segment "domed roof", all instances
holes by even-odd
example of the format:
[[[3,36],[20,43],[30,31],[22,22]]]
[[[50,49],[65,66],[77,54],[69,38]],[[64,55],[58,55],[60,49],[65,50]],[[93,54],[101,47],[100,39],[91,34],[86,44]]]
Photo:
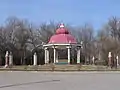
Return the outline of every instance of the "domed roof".
[[[61,24],[59,28],[56,30],[56,34],[69,34],[69,30],[68,32],[67,28],[64,27],[64,24]]]
[[[64,24],[60,24],[60,27],[56,30],[56,34],[51,37],[48,43],[61,44],[75,43],[77,43],[75,39],[69,32],[67,29],[67,28],[64,27]]]

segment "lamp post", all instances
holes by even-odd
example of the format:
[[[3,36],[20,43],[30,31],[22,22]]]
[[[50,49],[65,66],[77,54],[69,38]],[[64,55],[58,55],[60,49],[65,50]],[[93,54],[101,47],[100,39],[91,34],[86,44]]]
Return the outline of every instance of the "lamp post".
[[[12,52],[10,52],[9,57],[9,65],[12,66],[13,64],[13,57]]]
[[[108,66],[110,67],[112,63],[111,60],[112,62],[111,58],[112,60],[112,55],[110,51],[108,54]]]
[[[116,63],[118,67],[119,65],[119,58],[120,57],[116,56]]]
[[[37,55],[35,51],[34,55],[34,59],[33,62],[34,60],[33,65],[36,66],[37,64]]]
[[[5,60],[5,68],[7,68],[9,64],[9,53],[10,52],[6,51]]]
[[[92,62],[93,66],[95,63],[95,57],[93,55]]]

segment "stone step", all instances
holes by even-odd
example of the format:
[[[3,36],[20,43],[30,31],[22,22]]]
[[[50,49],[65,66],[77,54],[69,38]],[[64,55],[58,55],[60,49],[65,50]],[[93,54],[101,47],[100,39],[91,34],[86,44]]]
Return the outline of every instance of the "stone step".
[[[58,62],[66,62],[67,64],[68,60],[66,59],[59,59]]]
[[[68,60],[64,59],[59,59],[57,64],[56,62],[56,65],[63,65],[68,64]]]

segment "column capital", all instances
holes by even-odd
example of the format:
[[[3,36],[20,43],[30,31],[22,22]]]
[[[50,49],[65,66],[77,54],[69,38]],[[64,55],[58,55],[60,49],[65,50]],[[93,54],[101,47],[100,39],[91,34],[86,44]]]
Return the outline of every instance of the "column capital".
[[[71,47],[72,46],[67,46],[65,47],[70,49]]]
[[[79,49],[83,46],[77,46],[78,50]]]
[[[56,49],[58,47],[56,46],[52,46],[52,48]]]
[[[44,50],[48,49],[48,47],[45,47]]]
[[[80,50],[82,48],[78,47],[77,46],[77,50]]]
[[[37,55],[36,51],[34,54],[35,55]]]
[[[49,50],[49,47],[45,47],[44,50]]]

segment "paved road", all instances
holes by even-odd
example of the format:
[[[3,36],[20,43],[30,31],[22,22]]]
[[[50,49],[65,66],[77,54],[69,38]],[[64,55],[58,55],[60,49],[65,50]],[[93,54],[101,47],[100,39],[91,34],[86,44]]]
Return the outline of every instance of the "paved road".
[[[52,72],[0,72],[0,90],[120,90],[120,73],[111,72],[109,73],[105,73],[101,72],[99,73],[95,72],[91,73],[83,72],[72,72],[66,73],[54,72],[50,73]]]

